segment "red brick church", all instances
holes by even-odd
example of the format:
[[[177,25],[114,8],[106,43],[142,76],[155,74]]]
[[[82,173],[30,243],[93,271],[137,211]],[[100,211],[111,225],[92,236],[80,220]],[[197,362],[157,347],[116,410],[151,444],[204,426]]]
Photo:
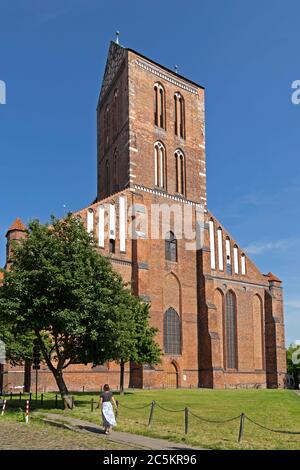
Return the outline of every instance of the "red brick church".
[[[137,387],[176,387],[245,388],[284,387],[286,373],[283,305],[281,281],[271,273],[263,275],[229,233],[207,208],[206,187],[204,88],[194,82],[132,50],[111,41],[97,109],[97,162],[98,190],[95,202],[77,213],[83,220],[88,231],[94,233],[100,253],[110,258],[114,268],[131,284],[134,294],[151,303],[151,323],[159,329],[157,339],[164,353],[161,364],[155,367],[127,364],[125,385]],[[119,368],[117,364],[107,364],[93,368],[78,364],[69,367],[65,372],[66,382],[70,390],[94,390],[107,381],[115,388],[119,381]],[[24,225],[18,219],[7,232],[7,267],[9,267],[11,240],[26,236]],[[6,366],[4,380],[7,388],[23,384],[23,369]],[[43,365],[39,374],[39,390],[52,390],[56,388],[50,372]],[[31,386],[35,387],[33,373]]]

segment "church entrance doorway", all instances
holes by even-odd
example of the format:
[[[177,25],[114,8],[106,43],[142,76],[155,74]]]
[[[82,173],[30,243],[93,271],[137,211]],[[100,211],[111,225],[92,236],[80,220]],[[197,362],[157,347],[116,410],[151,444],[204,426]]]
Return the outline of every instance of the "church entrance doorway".
[[[168,364],[167,369],[167,387],[170,388],[178,388],[178,370],[176,366],[173,362],[172,362]]]

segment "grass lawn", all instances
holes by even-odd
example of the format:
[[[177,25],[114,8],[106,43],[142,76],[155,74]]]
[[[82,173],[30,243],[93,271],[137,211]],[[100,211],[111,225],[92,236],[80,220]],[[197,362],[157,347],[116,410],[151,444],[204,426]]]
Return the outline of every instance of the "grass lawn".
[[[115,393],[115,398],[119,400],[118,430],[130,432],[155,437],[159,437],[195,446],[213,449],[300,449],[300,435],[274,433],[260,428],[246,420],[243,440],[241,444],[237,443],[239,428],[239,419],[223,424],[214,424],[203,422],[190,415],[188,436],[184,432],[184,412],[167,412],[156,406],[151,427],[147,426],[150,411],[150,407],[138,409],[154,400],[160,405],[171,410],[181,410],[186,406],[194,413],[207,419],[220,420],[236,416],[243,412],[251,418],[261,424],[270,428],[300,432],[300,396],[289,390],[210,390],[206,389],[188,390],[178,390],[143,390],[127,391],[122,397]],[[75,409],[71,411],[66,411],[54,409],[54,400],[55,394],[45,394],[43,407],[33,401],[31,407],[41,411],[46,410],[88,420],[100,424],[100,409],[91,412],[91,399],[98,400],[97,393],[73,393],[75,400]],[[7,402],[13,406],[20,406],[16,397]]]
[[[96,435],[92,435],[74,432],[70,430],[60,429],[44,423],[38,419],[31,419],[27,425],[24,421],[23,413],[14,411],[11,411],[0,417],[0,450],[102,450],[127,449],[128,447],[113,443]]]

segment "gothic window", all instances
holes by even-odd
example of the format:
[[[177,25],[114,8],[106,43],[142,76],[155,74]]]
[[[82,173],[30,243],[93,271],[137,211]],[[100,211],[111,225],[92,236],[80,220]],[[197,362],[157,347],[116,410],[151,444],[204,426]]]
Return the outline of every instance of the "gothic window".
[[[114,254],[115,252],[115,241],[114,239],[110,239],[109,242],[109,253]]]
[[[171,307],[165,312],[164,319],[164,350],[166,354],[181,355],[181,323],[180,318],[177,312]]]
[[[236,344],[237,334],[236,317],[237,319],[236,299],[235,294],[231,290],[226,293],[225,312],[225,345],[226,369],[237,369],[237,346]]]
[[[165,91],[163,87],[160,83],[156,83],[154,86],[154,121],[155,125],[159,127],[164,129],[166,128],[165,109]]]
[[[105,178],[106,190],[106,194],[109,195],[110,193],[110,166],[108,161],[106,161],[105,166]]]
[[[154,164],[154,174],[155,172],[154,182],[155,186],[161,188],[165,188],[166,184],[165,183],[165,169],[166,153],[164,145],[160,142],[156,142],[154,146],[155,153],[154,158],[155,159]]]
[[[104,124],[104,135],[106,147],[108,145],[109,141],[109,106],[107,105],[105,109]]]
[[[118,90],[117,88],[114,92],[113,105],[113,125],[114,135],[117,134],[119,125],[119,103]]]
[[[177,241],[176,237],[173,232],[168,232],[165,238],[165,259],[169,261],[177,262]]]
[[[185,139],[185,104],[183,96],[181,94],[177,92],[174,96],[174,115],[175,113],[174,125],[175,135],[176,135],[184,139]]]
[[[119,187],[119,183],[118,166],[118,153],[117,148],[114,153],[113,160],[113,177],[114,191],[118,191]]]
[[[176,192],[185,195],[185,159],[184,155],[182,151],[178,149],[175,153],[175,157],[176,175]]]

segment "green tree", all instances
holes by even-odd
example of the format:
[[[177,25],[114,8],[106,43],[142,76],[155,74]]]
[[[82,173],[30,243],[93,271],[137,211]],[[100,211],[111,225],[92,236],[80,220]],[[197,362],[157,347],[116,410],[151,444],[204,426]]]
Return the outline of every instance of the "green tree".
[[[135,314],[144,308],[142,303],[132,296],[119,275],[113,270],[109,261],[97,252],[91,235],[87,234],[80,219],[69,214],[63,221],[53,217],[51,225],[44,225],[35,220],[29,224],[27,238],[19,244],[14,246],[12,270],[5,274],[3,284],[0,288],[0,323],[11,325],[25,334],[33,332],[37,340],[48,368],[52,372],[63,400],[65,408],[71,408],[71,398],[64,380],[63,372],[69,365],[77,362],[101,364],[117,356],[116,351],[123,342],[120,324],[130,326],[129,331],[134,331],[132,308]]]
[[[298,389],[299,387],[300,364],[300,345],[294,344],[290,344],[289,348],[287,350],[287,372],[293,377],[294,381],[295,388]]]
[[[124,393],[124,386],[125,364],[132,361],[136,364],[141,365],[146,363],[150,365],[158,364],[162,353],[158,345],[155,340],[155,336],[158,330],[149,326],[150,314],[149,310],[150,306],[146,303],[141,303],[140,299],[132,296],[128,298],[129,305],[127,306],[128,314],[124,315],[119,310],[118,316],[115,320],[115,336],[114,347],[111,359],[120,364],[120,393]]]

